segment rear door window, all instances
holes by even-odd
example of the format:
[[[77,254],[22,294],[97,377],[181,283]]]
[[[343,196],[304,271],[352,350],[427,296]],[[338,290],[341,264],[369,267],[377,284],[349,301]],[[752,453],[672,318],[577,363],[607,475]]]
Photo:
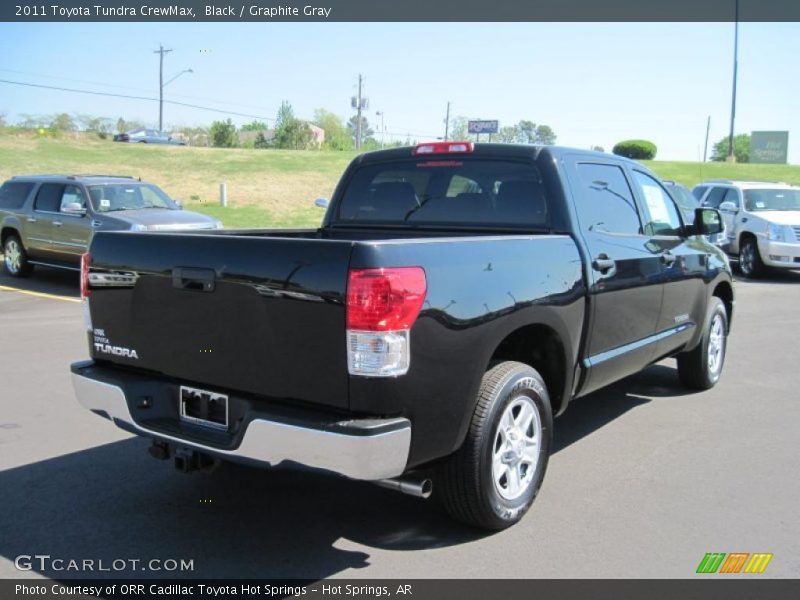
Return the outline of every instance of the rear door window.
[[[500,226],[547,228],[548,223],[548,199],[544,183],[536,166],[524,161],[482,159],[458,156],[454,158],[448,156],[401,160],[362,166],[354,173],[343,194],[334,224],[402,224]]]
[[[580,187],[576,196],[576,206],[581,227],[584,231],[627,234],[641,234],[642,230],[639,214],[633,194],[623,171],[619,166],[606,164],[578,163],[577,168]]]
[[[22,208],[34,185],[32,182],[5,182],[0,189],[0,209],[9,209],[13,210]]]
[[[46,183],[41,185],[37,193],[34,205],[35,210],[49,212],[59,212],[61,204],[61,200],[65,186],[61,184]]]
[[[713,187],[705,199],[703,204],[705,207],[718,208],[724,197],[728,189],[729,188],[723,187]]]

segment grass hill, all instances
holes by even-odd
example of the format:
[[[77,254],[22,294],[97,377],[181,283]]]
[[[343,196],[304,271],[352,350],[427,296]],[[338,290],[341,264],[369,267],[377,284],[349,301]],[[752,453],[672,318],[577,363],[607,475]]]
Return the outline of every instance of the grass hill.
[[[174,198],[180,199],[187,208],[216,216],[230,227],[307,227],[319,225],[323,210],[313,206],[314,198],[329,198],[339,177],[355,153],[350,152],[226,149],[114,143],[106,140],[67,136],[54,138],[0,132],[0,181],[19,174],[42,173],[83,173],[133,175],[158,184]],[[779,181],[800,185],[800,166],[650,161],[644,163],[662,178],[676,180],[690,187],[705,179],[714,178]],[[218,205],[220,182],[228,185],[229,207],[224,209]]]

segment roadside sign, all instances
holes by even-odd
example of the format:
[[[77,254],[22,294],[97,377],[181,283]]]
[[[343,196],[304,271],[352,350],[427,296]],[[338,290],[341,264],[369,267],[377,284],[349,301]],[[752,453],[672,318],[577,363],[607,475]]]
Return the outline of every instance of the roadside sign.
[[[770,164],[786,164],[788,157],[788,131],[754,131],[751,133],[750,152],[750,156],[749,160],[751,163]]]
[[[480,133],[495,134],[498,132],[499,124],[498,120],[470,120],[468,123],[468,132],[474,134],[482,134]]]

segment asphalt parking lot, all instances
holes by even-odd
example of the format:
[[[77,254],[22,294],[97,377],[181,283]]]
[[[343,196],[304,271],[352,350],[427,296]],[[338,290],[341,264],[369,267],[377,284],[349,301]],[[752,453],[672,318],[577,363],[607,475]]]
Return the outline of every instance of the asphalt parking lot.
[[[797,441],[800,424],[798,337],[800,330],[800,273],[782,273],[760,282],[736,281],[737,306],[722,383],[707,393],[688,393],[679,386],[673,361],[666,361],[609,388],[573,403],[555,425],[555,449],[539,500],[520,525],[492,536],[473,532],[449,521],[432,504],[373,486],[304,473],[258,471],[239,466],[185,475],[147,455],[148,442],[129,435],[82,409],[75,401],[69,380],[68,363],[87,356],[76,274],[39,269],[32,279],[19,281],[0,274],[0,578],[30,577],[41,573],[17,571],[13,561],[19,555],[45,554],[66,559],[193,559],[194,577],[557,578],[690,578],[706,552],[769,552],[775,555],[762,577],[800,576],[800,454]],[[42,576],[63,578],[82,574],[46,571]],[[170,573],[122,573],[112,575],[163,576]]]

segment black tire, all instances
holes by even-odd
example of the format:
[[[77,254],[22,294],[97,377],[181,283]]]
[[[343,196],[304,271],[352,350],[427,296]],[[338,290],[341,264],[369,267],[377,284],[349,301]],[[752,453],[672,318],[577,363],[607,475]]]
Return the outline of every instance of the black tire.
[[[712,297],[707,312],[702,340],[692,351],[682,353],[677,356],[679,377],[682,384],[687,388],[699,390],[706,390],[714,387],[719,380],[724,364],[727,347],[728,317],[726,307],[719,297]],[[718,358],[712,362],[709,347],[716,336],[713,332],[717,326],[721,327],[720,350]]]
[[[434,491],[449,514],[458,521],[484,529],[499,530],[513,525],[523,517],[534,501],[544,477],[552,444],[552,410],[545,382],[537,371],[526,364],[508,361],[495,365],[484,374],[477,401],[465,441],[459,450],[445,460],[436,474]],[[500,431],[501,420],[508,412],[516,420],[514,410],[519,406],[520,423],[525,422],[523,405],[535,409],[536,413],[525,430],[517,429],[511,437]],[[538,428],[538,455],[527,464],[518,445],[513,451],[508,444],[514,443],[533,449],[525,442],[536,437]],[[505,486],[495,480],[493,462],[507,470]],[[516,473],[517,489],[522,491],[517,497],[510,497],[512,468]],[[507,442],[496,447],[501,435]],[[504,456],[504,461],[494,461],[495,456]],[[505,463],[506,458],[517,463]],[[525,436],[520,443],[519,433]],[[499,453],[499,448],[508,449]]]
[[[8,274],[14,277],[26,277],[30,275],[33,269],[33,265],[28,260],[27,252],[19,238],[16,234],[9,234],[3,243],[4,259],[3,261]]]
[[[757,279],[763,276],[766,268],[761,258],[756,238],[750,237],[746,237],[741,244],[739,255],[739,267],[742,274],[747,278]]]

